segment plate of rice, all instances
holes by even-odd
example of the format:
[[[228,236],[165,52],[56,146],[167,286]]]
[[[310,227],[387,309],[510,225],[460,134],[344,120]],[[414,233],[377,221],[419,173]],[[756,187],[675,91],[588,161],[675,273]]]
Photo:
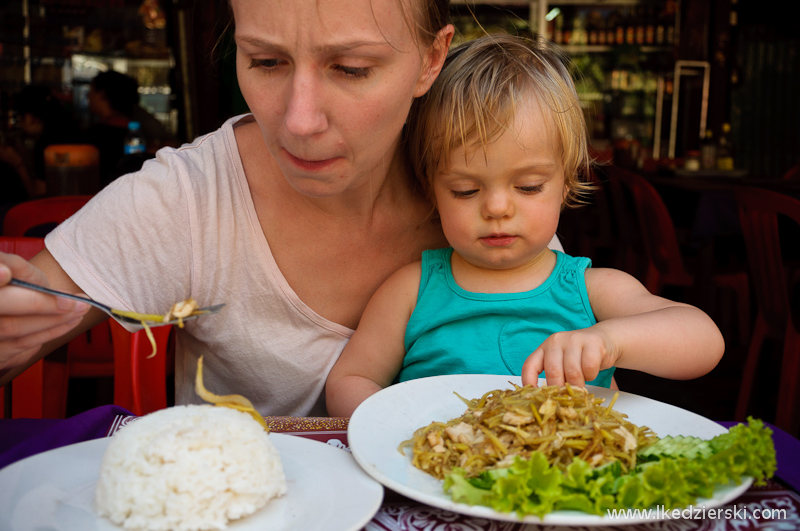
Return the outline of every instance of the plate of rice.
[[[347,451],[297,436],[265,432],[249,415],[232,409],[210,406],[176,406],[137,419],[111,438],[98,439],[59,448],[24,459],[0,470],[0,529],[107,530],[260,530],[264,529],[361,530],[376,513],[383,499],[383,487],[363,472]]]

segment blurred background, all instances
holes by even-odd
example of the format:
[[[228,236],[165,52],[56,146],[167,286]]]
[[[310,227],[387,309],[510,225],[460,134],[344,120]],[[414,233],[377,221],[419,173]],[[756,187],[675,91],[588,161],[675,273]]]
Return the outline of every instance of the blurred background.
[[[526,36],[543,36],[557,43],[570,58],[589,129],[592,147],[602,163],[646,177],[668,210],[670,230],[689,273],[689,281],[660,283],[656,290],[669,297],[697,304],[713,316],[726,336],[727,354],[718,368],[699,380],[675,383],[620,370],[618,378],[622,389],[663,400],[720,420],[733,418],[757,303],[748,278],[746,253],[730,182],[755,185],[797,180],[800,157],[800,21],[782,2],[747,0],[452,0],[451,7],[457,42],[500,29]],[[0,179],[0,212],[23,200],[71,193],[92,194],[118,174],[135,169],[162,145],[176,146],[215,129],[228,117],[248,111],[237,86],[227,0],[0,0],[0,154],[12,152],[5,164],[28,174],[24,183]],[[635,265],[620,257],[620,250],[641,246],[625,239],[626,230],[643,220],[617,214],[634,212],[636,205],[607,202],[600,193],[592,206],[564,213],[559,233],[568,253],[590,256],[596,265],[620,267],[644,279]],[[758,378],[751,410],[770,419],[775,406],[775,374],[780,372],[780,348],[772,358],[765,357],[764,379]],[[70,415],[108,399],[109,379],[95,378],[70,387]],[[113,92],[101,73],[123,73],[131,82],[115,79],[135,94],[133,103],[107,101]],[[93,144],[101,154],[99,161],[72,148],[44,157],[46,146],[55,143]],[[86,177],[86,188],[70,189],[58,177],[67,171],[75,175],[99,165],[101,176]],[[65,115],[58,125],[46,125],[50,141],[27,122],[45,107],[47,116]],[[800,259],[797,231],[781,238],[789,259]],[[131,145],[130,122],[140,123],[139,138]],[[145,146],[139,154],[123,157],[123,148]],[[726,299],[717,295],[721,285],[735,294]],[[24,104],[31,94],[43,97],[38,104]],[[104,161],[102,152],[113,151],[112,160]]]

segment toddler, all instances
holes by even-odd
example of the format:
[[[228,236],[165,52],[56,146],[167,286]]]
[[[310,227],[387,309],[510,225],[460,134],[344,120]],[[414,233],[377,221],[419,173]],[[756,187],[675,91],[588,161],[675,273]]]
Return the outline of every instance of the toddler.
[[[547,247],[557,230],[561,209],[584,202],[592,187],[585,181],[592,171],[584,118],[575,88],[561,55],[549,43],[502,35],[490,35],[456,46],[426,97],[415,102],[409,122],[409,153],[422,187],[435,206],[450,248],[425,251],[421,261],[402,268],[387,280],[372,297],[355,332],[327,379],[326,396],[329,415],[348,417],[365,398],[394,382],[443,374],[521,374],[523,384],[535,385],[542,370],[549,385],[611,385],[615,366],[677,380],[703,376],[717,364],[725,347],[715,323],[700,309],[650,294],[633,276],[617,270],[592,268],[588,258],[572,257]]]

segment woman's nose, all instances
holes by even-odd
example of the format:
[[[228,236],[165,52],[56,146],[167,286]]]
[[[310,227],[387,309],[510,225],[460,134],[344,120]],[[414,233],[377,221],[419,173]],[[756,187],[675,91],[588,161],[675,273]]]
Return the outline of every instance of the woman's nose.
[[[324,108],[324,83],[315,76],[314,72],[298,72],[293,81],[286,110],[285,120],[286,128],[291,134],[299,136],[310,136],[325,131],[329,125]]]

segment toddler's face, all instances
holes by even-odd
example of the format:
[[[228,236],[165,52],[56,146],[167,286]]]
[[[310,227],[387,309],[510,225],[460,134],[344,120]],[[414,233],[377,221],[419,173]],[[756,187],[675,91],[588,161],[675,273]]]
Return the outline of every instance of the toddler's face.
[[[556,231],[566,189],[559,144],[555,129],[535,101],[519,108],[515,119],[503,133],[484,150],[480,145],[463,146],[452,152],[446,172],[440,170],[434,178],[433,188],[445,235],[451,245],[465,260],[478,267],[493,269],[510,269],[531,263],[544,252]]]

